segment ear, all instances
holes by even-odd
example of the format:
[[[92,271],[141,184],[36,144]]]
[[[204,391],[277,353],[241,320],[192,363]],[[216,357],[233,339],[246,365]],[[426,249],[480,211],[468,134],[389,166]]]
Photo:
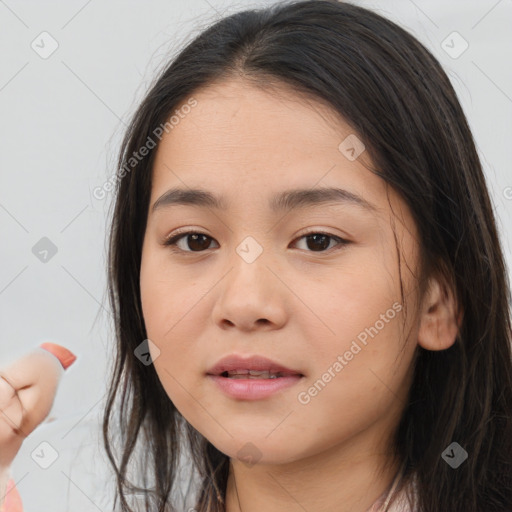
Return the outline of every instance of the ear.
[[[418,335],[418,343],[425,349],[434,351],[447,349],[452,346],[456,339],[462,320],[462,312],[457,313],[456,303],[452,288],[448,286],[445,280],[438,277],[431,277],[427,289],[423,298],[420,314],[420,321]]]

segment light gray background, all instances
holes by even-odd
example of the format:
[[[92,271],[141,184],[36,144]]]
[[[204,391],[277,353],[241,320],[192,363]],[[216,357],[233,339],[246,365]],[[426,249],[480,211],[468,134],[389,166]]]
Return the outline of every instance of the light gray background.
[[[251,6],[266,5],[274,2],[235,2],[218,0],[120,1],[81,0],[53,2],[0,0],[0,214],[2,261],[0,272],[0,316],[1,324],[0,362],[2,366],[43,342],[52,341],[69,347],[79,358],[64,375],[50,418],[25,441],[12,469],[27,512],[109,511],[107,492],[109,470],[102,454],[98,428],[104,401],[112,335],[106,291],[106,219],[111,195],[99,201],[91,193],[114,173],[118,146],[129,117],[141,100],[156,71],[193,36],[221,16]],[[488,181],[509,266],[511,259],[512,178],[512,91],[511,40],[512,0],[391,0],[352,1],[392,19],[418,37],[444,65],[458,93],[476,139]],[[58,42],[58,49],[45,60],[30,47],[45,30]],[[49,442],[59,457],[48,469],[39,468],[30,455],[41,448],[41,442]],[[57,247],[57,253],[44,264],[31,250],[45,236]],[[452,58],[443,48],[443,40],[457,49],[460,42],[445,39],[456,30],[470,46],[459,58]]]

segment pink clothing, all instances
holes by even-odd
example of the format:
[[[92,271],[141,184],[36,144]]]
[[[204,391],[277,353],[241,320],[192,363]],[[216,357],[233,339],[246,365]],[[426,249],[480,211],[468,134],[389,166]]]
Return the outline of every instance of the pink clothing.
[[[21,498],[15,485],[14,479],[10,478],[7,483],[6,493],[3,505],[0,508],[0,512],[23,512],[23,508]]]
[[[396,491],[396,490],[402,479],[404,467],[402,467],[397,474],[391,485],[386,490],[366,512],[414,512],[406,496],[406,487],[402,488],[397,494],[392,504],[390,504],[391,499]],[[413,494],[415,494],[414,481],[413,483]]]

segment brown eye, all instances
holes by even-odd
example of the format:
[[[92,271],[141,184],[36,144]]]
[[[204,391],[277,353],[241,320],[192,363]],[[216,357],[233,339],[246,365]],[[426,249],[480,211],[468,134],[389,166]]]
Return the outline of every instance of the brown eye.
[[[201,252],[209,248],[212,238],[202,233],[194,232],[188,232],[186,233],[182,233],[172,237],[163,244],[166,246],[175,246],[180,250],[186,252]],[[177,243],[182,241],[181,239],[185,239],[181,247]]]
[[[307,239],[306,245],[306,249],[312,252],[326,252],[331,248],[330,245],[331,241],[336,241],[338,246],[343,246],[348,244],[348,241],[336,236],[327,233],[315,232],[309,232],[297,239]]]

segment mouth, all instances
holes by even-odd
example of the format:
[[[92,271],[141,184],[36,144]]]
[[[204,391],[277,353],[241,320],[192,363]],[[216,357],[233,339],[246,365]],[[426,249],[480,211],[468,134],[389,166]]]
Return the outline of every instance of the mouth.
[[[283,372],[281,371],[277,372],[273,372],[269,370],[264,370],[260,371],[256,370],[238,369],[239,370],[225,371],[217,375],[229,379],[275,379],[287,377],[294,376],[302,377],[303,375],[299,373]]]
[[[232,399],[240,401],[250,401],[267,399],[286,391],[288,389],[293,387],[303,380],[304,376],[300,374],[263,371],[233,370],[235,371],[225,371],[217,375],[208,374],[207,377],[218,387],[216,388]]]
[[[231,354],[221,359],[212,367],[207,371],[207,375],[216,376],[231,379],[276,379],[294,376],[304,377],[304,375],[301,371],[289,368],[277,362],[260,355],[246,356],[235,354]]]
[[[294,387],[306,377],[301,371],[288,368],[277,362],[260,355],[247,356],[232,354],[221,359],[207,372],[207,376],[224,394],[232,399],[241,400],[262,400],[281,393],[288,389]]]

